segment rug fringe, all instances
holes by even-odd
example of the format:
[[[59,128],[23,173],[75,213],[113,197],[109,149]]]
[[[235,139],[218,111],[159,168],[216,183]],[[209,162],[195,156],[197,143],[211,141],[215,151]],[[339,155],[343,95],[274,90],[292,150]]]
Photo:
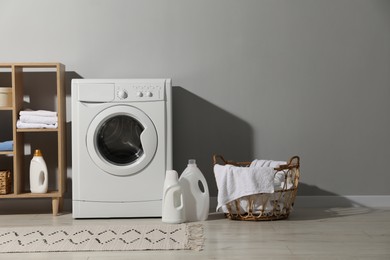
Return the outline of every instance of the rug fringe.
[[[186,249],[189,249],[199,251],[203,250],[204,240],[204,232],[203,225],[201,224],[187,224],[186,231],[188,237],[188,241],[186,247]]]

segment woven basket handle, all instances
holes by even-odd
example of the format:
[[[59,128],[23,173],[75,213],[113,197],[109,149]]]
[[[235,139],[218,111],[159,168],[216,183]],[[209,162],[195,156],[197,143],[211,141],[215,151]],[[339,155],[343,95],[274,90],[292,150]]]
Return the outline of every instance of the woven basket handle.
[[[213,165],[218,164],[218,162],[221,162],[221,165],[229,164],[237,166],[248,166],[252,163],[250,162],[238,162],[226,160],[222,155],[213,155]],[[295,168],[299,168],[300,164],[300,157],[298,156],[294,156],[289,159],[289,160],[286,165],[281,165],[278,167],[274,169],[278,171],[282,170]]]
[[[250,162],[239,162],[226,160],[222,155],[213,155],[213,165],[218,164],[219,160],[221,163],[221,165],[225,165],[228,164],[236,166],[248,166],[252,163]]]
[[[287,163],[288,164],[282,165],[281,165],[277,168],[274,169],[279,171],[282,170],[295,168],[299,168],[300,164],[300,157],[298,156],[294,156],[292,157],[291,157]]]

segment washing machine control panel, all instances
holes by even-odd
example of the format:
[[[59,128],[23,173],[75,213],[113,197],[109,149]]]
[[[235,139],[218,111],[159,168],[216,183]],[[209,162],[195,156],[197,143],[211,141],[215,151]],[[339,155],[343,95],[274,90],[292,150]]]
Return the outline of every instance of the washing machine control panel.
[[[145,84],[132,84],[120,83],[115,85],[115,89],[116,93],[115,97],[115,101],[121,102],[128,101],[126,102],[147,101],[153,101],[164,100],[164,84],[158,84],[160,83],[152,84],[151,83]]]

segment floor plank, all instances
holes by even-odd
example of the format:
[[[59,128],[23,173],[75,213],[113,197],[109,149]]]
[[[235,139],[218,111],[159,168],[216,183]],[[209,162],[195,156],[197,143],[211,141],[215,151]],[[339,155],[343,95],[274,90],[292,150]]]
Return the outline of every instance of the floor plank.
[[[159,260],[170,259],[184,259],[188,260],[211,259],[309,259],[321,260],[326,259],[361,260],[366,259],[381,260],[390,260],[390,209],[350,208],[301,208],[294,211],[288,220],[261,222],[247,222],[226,220],[221,214],[212,213],[208,220],[203,222],[205,230],[205,241],[204,250],[199,252],[190,250],[172,251],[141,251],[119,252],[80,252],[12,254],[0,254],[0,259],[10,260],[17,259],[53,259],[97,260],[108,259],[112,260],[129,259],[152,259],[157,256]],[[50,213],[44,214],[5,214],[0,211],[0,226],[66,225],[100,224],[129,224],[160,223],[160,219],[156,218],[136,219],[99,219],[75,220],[69,212],[54,218]]]

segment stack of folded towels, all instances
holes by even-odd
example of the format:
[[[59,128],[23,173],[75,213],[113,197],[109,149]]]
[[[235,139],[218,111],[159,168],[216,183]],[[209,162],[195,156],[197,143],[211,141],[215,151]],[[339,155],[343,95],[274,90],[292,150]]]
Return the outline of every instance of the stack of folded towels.
[[[282,161],[260,160],[254,160],[249,167],[240,167],[227,164],[228,165],[220,165],[216,164],[214,167],[214,172],[218,189],[218,200],[217,211],[227,212],[226,204],[235,200],[243,197],[261,193],[270,194],[270,195],[274,193],[274,191],[283,189],[285,187],[290,189],[293,183],[284,183],[286,175],[282,172],[276,172],[274,168],[287,163]],[[237,211],[243,211],[247,206],[247,202],[244,198],[241,202],[241,209],[237,209]],[[254,205],[256,210],[262,210],[263,203],[260,201]],[[272,206],[268,202],[266,208],[271,209]]]
[[[19,115],[21,116],[17,122],[17,128],[57,128],[58,126],[58,121],[57,112],[44,110],[39,110],[35,111],[31,110],[27,110],[23,111],[20,111]]]

